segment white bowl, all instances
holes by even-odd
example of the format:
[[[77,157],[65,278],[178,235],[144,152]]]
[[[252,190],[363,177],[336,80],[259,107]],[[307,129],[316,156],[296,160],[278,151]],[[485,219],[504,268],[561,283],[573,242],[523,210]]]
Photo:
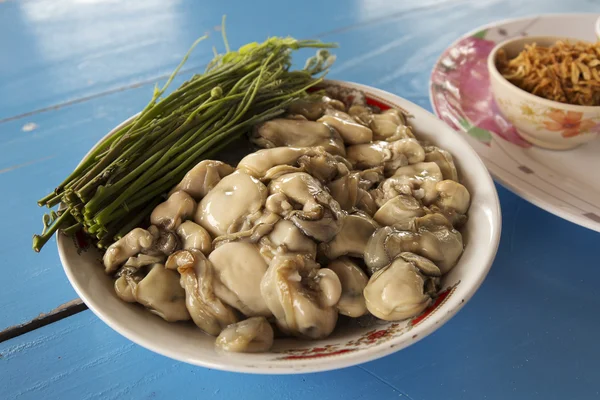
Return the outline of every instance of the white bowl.
[[[487,62],[492,93],[498,107],[505,118],[513,124],[521,136],[529,142],[538,146],[555,150],[567,150],[598,138],[598,126],[600,126],[600,106],[588,106],[572,105],[546,99],[530,93],[516,86],[501,75],[496,66],[496,57],[499,50],[503,49],[509,59],[517,56],[519,52],[523,50],[525,45],[535,43],[542,46],[549,46],[560,40],[578,41],[578,39],[547,36],[536,36],[511,39],[498,44],[489,54]]]
[[[595,30],[597,39],[600,40],[600,16],[596,21],[595,26]]]
[[[466,248],[459,262],[443,280],[443,288],[433,307],[417,318],[398,322],[373,321],[367,326],[355,324],[338,328],[328,339],[314,341],[287,339],[277,339],[271,352],[262,354],[225,354],[215,350],[213,337],[204,334],[191,323],[168,323],[137,305],[125,303],[114,294],[112,278],[105,275],[100,264],[100,253],[86,245],[83,237],[71,238],[59,233],[57,242],[60,257],[67,276],[77,293],[92,311],[109,326],[132,341],[157,353],[188,363],[216,369],[252,373],[279,374],[313,372],[342,368],[369,361],[393,353],[418,341],[442,326],[448,320],[471,298],[486,276],[495,256],[500,239],[501,223],[499,200],[492,180],[480,158],[461,136],[431,114],[413,103],[386,92],[358,84],[331,81],[327,83],[358,89],[364,92],[372,102],[403,109],[414,116],[411,121],[420,139],[426,139],[451,152],[454,156],[463,182],[471,192],[472,200],[468,221],[463,231]]]

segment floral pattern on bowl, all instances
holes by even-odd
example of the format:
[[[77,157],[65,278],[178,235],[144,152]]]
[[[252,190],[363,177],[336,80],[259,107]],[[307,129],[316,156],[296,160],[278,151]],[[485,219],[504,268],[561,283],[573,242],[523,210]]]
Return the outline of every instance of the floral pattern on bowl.
[[[520,102],[519,107],[520,113],[518,118],[535,126],[536,130],[548,130],[554,132],[559,132],[564,139],[586,134],[600,134],[600,120],[592,118],[585,118],[584,113],[575,111],[567,111],[554,108],[549,108],[529,102]],[[511,100],[499,100],[503,107],[513,106]]]
[[[583,119],[583,112],[568,111],[566,112],[559,110],[551,110],[544,115],[549,119],[544,121],[545,128],[551,131],[557,131],[561,132],[562,136],[566,138],[575,136],[586,133],[598,133],[600,124],[590,119]]]
[[[512,124],[501,115],[490,90],[490,80],[487,68],[487,57],[495,46],[496,42],[486,39],[487,30],[483,30],[474,35],[461,40],[445,51],[432,73],[431,80],[431,94],[436,112],[445,122],[457,129],[463,130],[484,144],[489,145],[494,135],[521,147],[526,148],[532,146],[520,136]]]
[[[540,147],[555,150],[566,150],[571,149],[595,139],[598,135],[596,126],[600,121],[600,107],[568,104],[550,100],[525,91],[504,78],[496,66],[496,53],[503,49],[510,58],[519,53],[525,46],[535,43],[541,46],[550,46],[566,36],[540,35],[522,37],[514,37],[499,44],[490,52],[487,61],[490,84],[490,90],[503,116],[512,123],[522,137],[528,141]]]

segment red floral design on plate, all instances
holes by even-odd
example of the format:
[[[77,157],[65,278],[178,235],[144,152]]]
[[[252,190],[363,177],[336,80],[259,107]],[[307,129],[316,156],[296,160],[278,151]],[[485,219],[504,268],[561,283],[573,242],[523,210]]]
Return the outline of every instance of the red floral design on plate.
[[[367,345],[367,347],[385,342],[400,333],[404,332],[407,328],[398,323],[392,323],[384,329],[378,329],[372,330],[367,332],[357,339],[347,342],[346,346],[356,346]]]
[[[350,352],[357,350],[358,349],[344,348],[338,345],[325,345],[327,346],[319,347],[287,350],[285,353],[288,354],[283,357],[277,358],[277,360],[294,360],[309,359],[320,358],[330,356],[338,355]]]
[[[327,85],[314,88],[310,88],[306,91],[310,93],[325,88],[331,88],[339,90],[338,97],[347,105],[352,104],[356,100],[360,105],[363,100],[368,105],[372,107],[378,108],[383,111],[393,108],[395,108],[408,115],[407,111],[398,106],[390,104],[382,99],[370,93],[363,91],[360,92],[365,96],[357,100],[355,95],[358,91],[358,89],[350,89],[346,87],[332,84],[327,84]]]
[[[283,352],[286,355],[276,358],[276,360],[300,360],[313,359],[339,355],[372,347],[386,342],[405,333],[435,313],[448,299],[457,287],[458,283],[457,284],[442,291],[438,294],[432,305],[425,310],[422,314],[414,318],[408,322],[389,323],[387,326],[370,330],[362,334],[359,338],[348,341],[346,343],[334,344],[310,348],[290,349]]]
[[[442,306],[449,297],[451,293],[455,290],[456,286],[448,288],[438,294],[433,303],[429,307],[424,310],[422,314],[412,319],[410,323],[411,326],[416,326],[423,321],[433,314],[436,310]]]
[[[391,108],[390,106],[376,99],[369,97],[368,98],[367,96],[366,101],[368,105],[377,107],[381,110],[383,111],[387,110]]]
[[[491,131],[505,140],[522,147],[532,146],[520,137],[513,125],[502,116],[492,96],[487,68],[487,58],[496,43],[485,39],[485,30],[471,37],[465,38],[445,51],[431,76],[432,96],[434,107],[438,115],[446,122],[455,128],[463,130],[483,143],[490,145],[492,137]]]
[[[88,238],[83,230],[78,230],[75,234],[73,238],[77,251],[78,254],[81,254],[82,251],[87,251],[91,243],[90,242],[89,238]]]
[[[341,349],[327,352],[317,353],[302,354],[296,355],[289,355],[282,358],[282,359],[287,360],[313,359],[318,358],[322,358],[322,357],[338,355],[354,351],[357,349]]]

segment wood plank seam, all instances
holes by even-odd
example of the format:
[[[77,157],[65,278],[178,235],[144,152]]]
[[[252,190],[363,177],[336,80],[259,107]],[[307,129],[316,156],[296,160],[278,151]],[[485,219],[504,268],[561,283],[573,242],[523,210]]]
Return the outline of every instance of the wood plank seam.
[[[386,380],[376,374],[365,368],[361,365],[357,365],[356,367],[362,370],[373,377],[379,381],[383,384],[389,387],[398,393],[402,396],[407,398],[409,400],[415,400],[406,393],[400,390],[395,386]]]
[[[39,316],[25,323],[9,327],[0,332],[0,343],[42,327],[86,310],[87,306],[78,298],[60,305],[49,312],[40,314]]]
[[[156,83],[159,80],[168,78],[172,73],[168,73],[131,84],[96,93],[86,96],[45,107],[37,109],[24,113],[0,119],[0,124],[20,119],[45,112],[61,109],[61,108],[84,102],[109,95],[129,90]],[[204,67],[198,66],[194,66],[179,71],[178,75],[179,75],[193,71]]]

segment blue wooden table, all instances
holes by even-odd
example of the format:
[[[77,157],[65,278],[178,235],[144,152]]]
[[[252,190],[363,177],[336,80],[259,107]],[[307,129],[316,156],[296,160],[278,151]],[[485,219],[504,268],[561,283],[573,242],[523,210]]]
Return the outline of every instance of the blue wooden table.
[[[599,0],[539,0],[523,2],[514,0],[429,0],[409,1],[373,0],[278,2],[264,0],[208,1],[182,0],[0,0],[0,223],[0,399],[114,399],[179,398],[382,399],[600,399],[600,298],[599,234],[574,225],[541,210],[498,186],[503,212],[503,234],[497,258],[483,286],[461,312],[440,330],[409,348],[375,362],[328,373],[275,377],[223,373],[179,363],[145,350],[112,331],[81,304],[62,271],[53,240],[40,255],[31,252],[31,234],[40,230],[42,211],[34,203],[52,188],[72,169],[87,150],[112,127],[144,106],[156,81],[164,80],[195,38],[207,32],[218,44],[221,15],[228,15],[228,34],[232,47],[278,34],[340,42],[337,62],[329,77],[378,86],[430,109],[427,89],[429,72],[441,51],[461,34],[493,20],[551,12],[599,12]],[[199,46],[175,84],[203,66],[212,56],[211,44]]]

